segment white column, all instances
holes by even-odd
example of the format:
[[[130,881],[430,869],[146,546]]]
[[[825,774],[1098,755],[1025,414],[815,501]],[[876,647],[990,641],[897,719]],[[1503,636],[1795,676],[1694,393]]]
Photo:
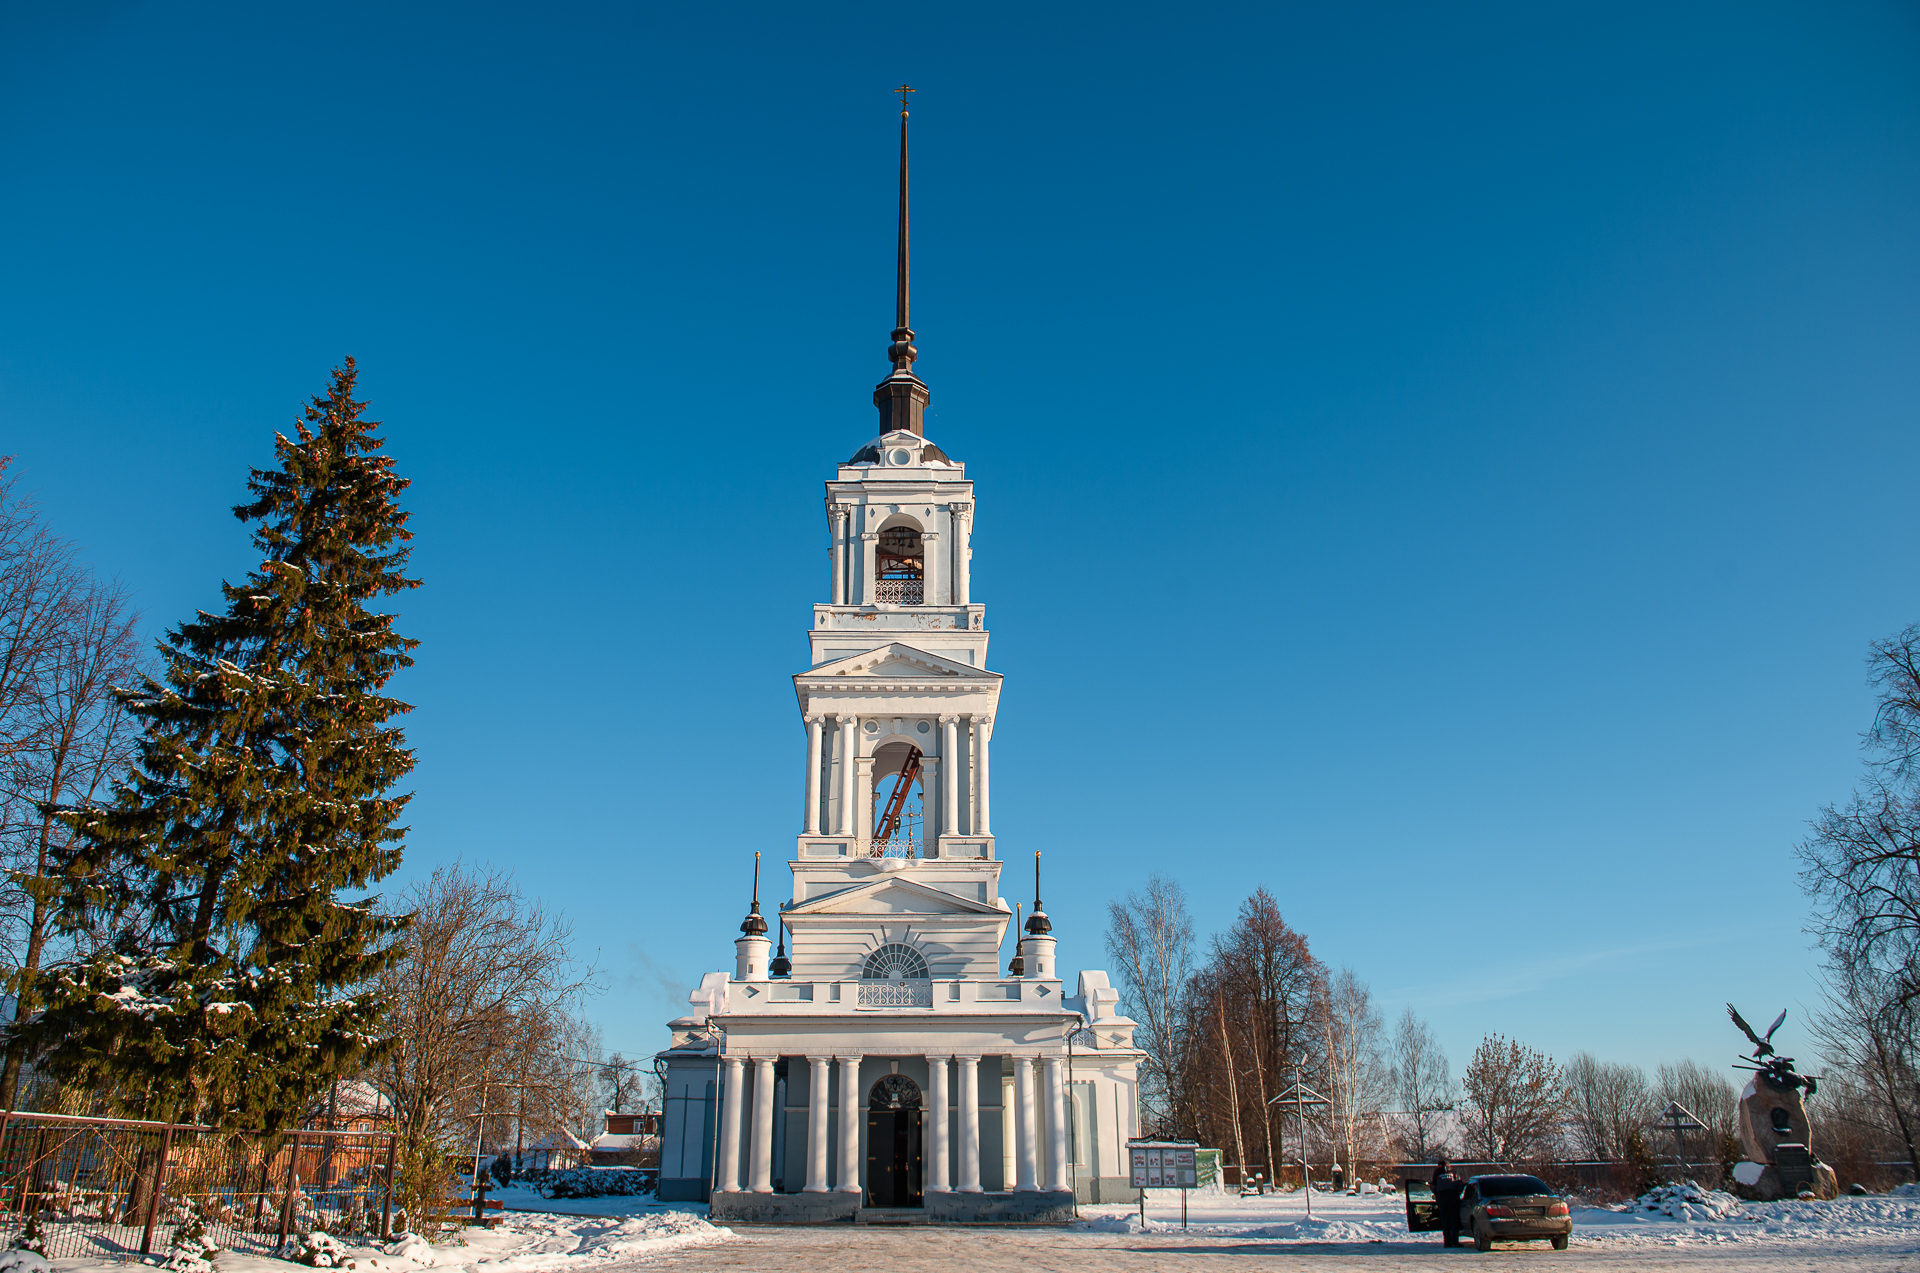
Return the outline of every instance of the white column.
[[[854,831],[857,842],[856,855],[864,855],[870,847],[876,818],[873,767],[875,762],[873,756],[861,756],[855,760],[856,784],[856,821]]]
[[[810,1068],[808,1123],[808,1170],[804,1192],[828,1192],[828,1147],[830,1072],[831,1056],[811,1056],[807,1057]]]
[[[954,716],[942,716],[939,720],[941,732],[941,750],[942,788],[940,800],[940,829],[943,834],[958,834],[960,829],[958,785],[961,768],[958,752],[958,718]]]
[[[1049,1056],[1043,1059],[1048,1152],[1045,1188],[1054,1191],[1064,1191],[1072,1188],[1069,1154],[1067,1095],[1064,1071],[1064,1057]]]
[[[804,831],[808,835],[818,834],[820,827],[821,761],[823,718],[817,715],[807,717],[808,738]]]
[[[942,591],[945,572],[941,569],[942,561],[940,554],[940,537],[937,532],[922,532],[923,591],[924,605],[943,605],[947,603]]]
[[[865,1096],[860,1090],[859,1073],[861,1057],[857,1055],[841,1055],[836,1058],[839,1063],[839,1092],[840,1106],[838,1192],[860,1193],[860,1132]]]
[[[926,1056],[929,1072],[927,1100],[923,1113],[926,1124],[923,1131],[926,1148],[924,1163],[925,1192],[950,1192],[949,1177],[949,1056]]]
[[[971,510],[971,503],[954,503],[949,505],[953,528],[952,551],[952,583],[953,605],[969,605],[969,587],[970,565],[968,560]]]
[[[848,534],[850,505],[834,503],[828,506],[832,536],[832,552],[833,574],[831,594],[834,606],[845,605],[847,601]]]
[[[1031,1192],[1037,1189],[1037,1161],[1035,1136],[1034,1061],[1030,1056],[1014,1057],[1014,1102],[1016,1191]]]
[[[861,553],[862,573],[860,596],[864,604],[874,604],[877,600],[877,544],[879,537],[879,532],[863,532],[860,537],[862,548]]]
[[[756,1057],[753,1089],[754,1109],[751,1150],[750,1191],[760,1193],[772,1193],[772,1153],[775,1071],[776,1058],[771,1057]]]
[[[738,1057],[726,1057],[723,1061],[723,1083],[721,1095],[723,1110],[717,1189],[723,1193],[742,1190],[740,1153],[744,1113],[745,1083],[743,1059]]]
[[[938,857],[938,838],[945,830],[941,805],[941,793],[944,785],[941,777],[942,757],[923,755],[921,777],[923,801],[923,857]]]
[[[840,754],[840,805],[837,835],[852,835],[854,828],[855,757],[857,752],[858,718],[850,715],[837,716],[837,743]]]
[[[959,1119],[958,1192],[980,1193],[980,1136],[978,1056],[955,1055]]]
[[[983,836],[991,835],[990,807],[989,748],[992,720],[991,716],[982,716],[975,719],[975,734],[977,741],[976,780],[978,787],[977,803],[978,817],[976,833]]]

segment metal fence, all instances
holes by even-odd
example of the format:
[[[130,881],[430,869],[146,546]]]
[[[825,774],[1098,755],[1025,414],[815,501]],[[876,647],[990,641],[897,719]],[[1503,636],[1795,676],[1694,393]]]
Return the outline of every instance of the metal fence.
[[[316,1226],[349,1241],[390,1237],[395,1136],[385,1132],[229,1132],[163,1123],[13,1112],[0,1115],[0,1245],[9,1244],[30,1225],[37,1227],[49,1257],[108,1259],[166,1252],[180,1226],[200,1222],[206,1237],[223,1249],[256,1254],[271,1253]]]

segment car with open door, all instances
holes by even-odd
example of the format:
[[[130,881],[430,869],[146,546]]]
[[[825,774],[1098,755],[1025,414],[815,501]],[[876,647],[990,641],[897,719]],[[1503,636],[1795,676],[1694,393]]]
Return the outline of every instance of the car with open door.
[[[1487,1252],[1497,1240],[1547,1240],[1555,1250],[1566,1250],[1571,1234],[1570,1205],[1543,1181],[1533,1175],[1503,1175],[1475,1175],[1468,1180],[1461,1199],[1462,1233],[1471,1233],[1477,1251]],[[1412,1215],[1411,1194],[1408,1211]]]

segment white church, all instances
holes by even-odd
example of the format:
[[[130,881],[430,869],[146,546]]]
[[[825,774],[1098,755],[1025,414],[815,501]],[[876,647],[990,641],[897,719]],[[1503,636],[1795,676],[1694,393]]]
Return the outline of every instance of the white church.
[[[881,429],[825,484],[831,567],[830,600],[812,607],[809,668],[793,678],[805,738],[804,813],[790,866],[792,898],[778,907],[779,953],[755,891],[731,970],[706,974],[658,1060],[665,1080],[660,1195],[663,1200],[710,1200],[714,1219],[1024,1221],[1066,1219],[1075,1202],[1128,1200],[1125,1142],[1137,1134],[1135,1022],[1121,1016],[1105,973],[1081,972],[1072,990],[1056,975],[1056,941],[1039,895],[1039,858],[1021,853],[1007,888],[1034,901],[1007,968],[999,963],[1015,906],[1003,895],[1002,860],[992,826],[990,756],[1002,676],[989,670],[985,607],[971,600],[969,532],[977,503],[964,468],[923,434],[929,391],[911,368],[917,354],[909,324],[907,112],[902,108],[897,324],[888,354],[894,370],[874,391]]]

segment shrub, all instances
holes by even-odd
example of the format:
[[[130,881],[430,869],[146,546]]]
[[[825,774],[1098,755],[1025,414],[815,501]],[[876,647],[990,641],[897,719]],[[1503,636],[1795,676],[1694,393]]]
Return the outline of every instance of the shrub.
[[[543,1196],[550,1199],[583,1198],[638,1195],[652,1192],[651,1185],[645,1173],[631,1168],[612,1167],[608,1168],[585,1168],[546,1173],[538,1187]]]

